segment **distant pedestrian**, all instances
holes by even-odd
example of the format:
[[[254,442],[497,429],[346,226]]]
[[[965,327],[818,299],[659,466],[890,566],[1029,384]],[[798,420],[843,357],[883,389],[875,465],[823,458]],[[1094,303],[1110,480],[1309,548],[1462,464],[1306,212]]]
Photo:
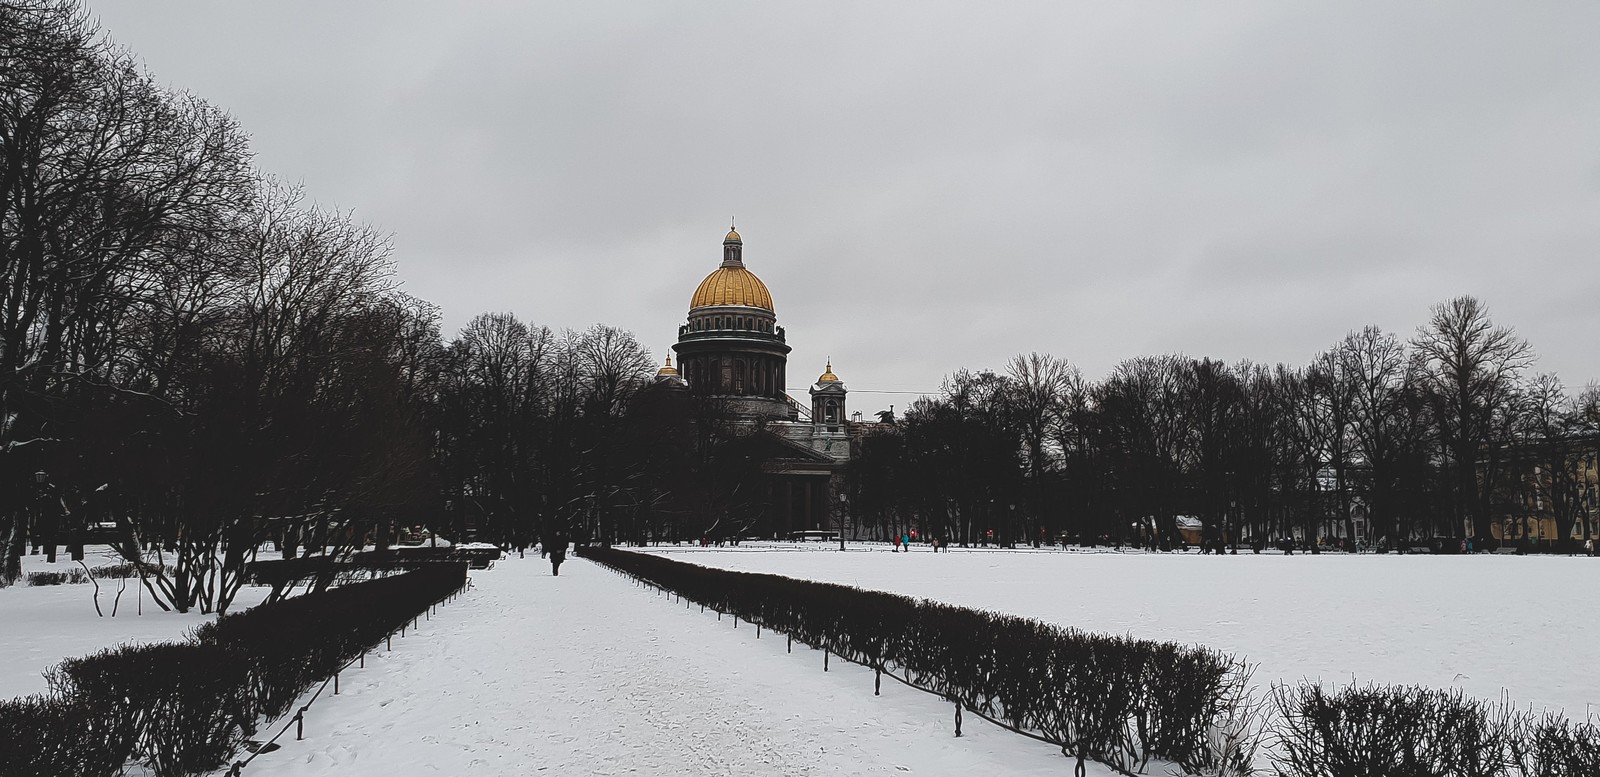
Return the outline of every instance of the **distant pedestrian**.
[[[558,535],[552,538],[545,543],[552,566],[552,576],[559,576],[559,568],[565,559],[568,546],[567,537]]]
[[[901,542],[907,552],[911,551],[910,550],[910,534],[902,535]]]
[[[900,536],[901,535],[897,534],[892,537],[892,552],[899,552],[900,546]]]

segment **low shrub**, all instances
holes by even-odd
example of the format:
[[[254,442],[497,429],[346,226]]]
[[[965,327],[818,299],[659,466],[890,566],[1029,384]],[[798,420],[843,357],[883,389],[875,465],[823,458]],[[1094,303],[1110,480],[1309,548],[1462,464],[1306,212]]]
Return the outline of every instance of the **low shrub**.
[[[97,579],[123,579],[135,577],[139,575],[138,569],[132,563],[118,563],[94,567],[90,569],[90,576]],[[153,570],[150,574],[154,574]]]
[[[60,571],[50,570],[31,572],[25,576],[27,586],[53,586],[57,585],[85,583],[90,579],[82,569],[69,569]]]
[[[212,771],[224,765],[242,737],[254,733],[255,703],[247,689],[245,664],[238,655],[219,645],[190,642],[121,646],[62,662],[48,677],[54,692],[82,704],[102,722],[104,733],[94,745],[126,760],[135,759],[160,775],[186,775]]]
[[[43,774],[103,777],[119,771],[132,760],[160,777],[202,774],[225,766],[244,737],[254,734],[257,719],[285,714],[300,696],[465,583],[466,563],[433,563],[422,569],[267,605],[223,617],[196,629],[189,642],[116,647],[60,663],[48,676],[53,695],[0,703],[0,777]]]
[[[81,568],[74,568],[57,571],[47,570],[28,573],[26,578],[28,586],[41,586],[88,583],[91,579],[123,579],[138,576],[138,571],[132,564],[120,563],[90,568],[87,573]]]
[[[1532,766],[1528,773],[1533,777],[1564,777],[1582,775],[1600,775],[1600,728],[1593,719],[1583,723],[1576,723],[1556,715],[1546,715],[1534,725],[1530,758]]]
[[[84,702],[49,696],[30,696],[6,700],[0,699],[0,759],[0,777],[38,777],[42,775],[109,775],[120,769],[127,759],[126,754],[103,744],[114,733],[107,729],[106,721]]]
[[[1287,777],[1355,777],[1361,775],[1393,775],[1397,777],[1592,777],[1600,773],[1600,731],[1592,722],[1576,723],[1552,714],[1539,719],[1529,712],[1512,708],[1506,701],[1488,701],[1466,697],[1459,689],[1439,690],[1408,686],[1349,686],[1330,690],[1314,684],[1277,687],[1274,692],[1280,720],[1273,733],[1279,752],[1278,773]]]
[[[249,665],[252,690],[268,717],[283,714],[304,691],[352,660],[436,602],[461,587],[467,578],[465,563],[432,563],[410,572],[334,588],[321,593],[260,605],[238,614],[228,614],[195,630],[194,640],[234,648]]]
[[[707,568],[646,554],[590,547],[581,551],[585,557],[698,602],[791,635],[795,639],[865,665],[902,671],[908,682],[962,704],[967,709],[1055,743],[1081,765],[1090,758],[1129,773],[1154,758],[1170,761],[1193,773],[1218,773],[1226,759],[1217,731],[1237,731],[1248,676],[1240,664],[1224,654],[1202,648],[1082,632],[1032,620],[825,583]]]

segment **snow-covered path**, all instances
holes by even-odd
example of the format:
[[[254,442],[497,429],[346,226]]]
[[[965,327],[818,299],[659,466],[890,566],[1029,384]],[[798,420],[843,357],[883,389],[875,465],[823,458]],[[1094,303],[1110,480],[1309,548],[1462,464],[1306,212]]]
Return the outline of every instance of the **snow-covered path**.
[[[281,750],[260,756],[245,775],[482,775],[567,774],[750,775],[1061,775],[1071,766],[1055,749],[967,716],[961,738],[952,737],[953,708],[941,700],[885,680],[882,696],[874,697],[870,670],[836,661],[823,673],[823,654],[798,645],[787,655],[783,636],[768,631],[758,640],[753,627],[673,602],[587,561],[570,560],[559,577],[550,576],[548,564],[532,557],[500,561],[493,570],[473,573],[474,588],[409,635],[342,676],[342,695],[321,697],[306,715],[306,741],[295,742],[291,730]],[[1091,774],[1110,774],[1091,765]]]

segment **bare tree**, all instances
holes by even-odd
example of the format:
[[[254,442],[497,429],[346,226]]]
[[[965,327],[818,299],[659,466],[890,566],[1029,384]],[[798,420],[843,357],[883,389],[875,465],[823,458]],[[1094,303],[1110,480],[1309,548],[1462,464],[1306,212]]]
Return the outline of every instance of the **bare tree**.
[[[1053,445],[1061,436],[1056,432],[1064,422],[1069,398],[1082,390],[1083,379],[1080,371],[1064,359],[1035,352],[1014,357],[1006,366],[1011,389],[1007,398],[1016,426],[1021,433],[1025,467],[1027,468],[1029,495],[1026,505],[1029,522],[1027,537],[1037,543],[1042,530],[1041,522],[1050,511],[1045,502],[1045,474],[1060,463],[1060,453]]]
[[[1396,539],[1397,492],[1401,458],[1407,449],[1415,447],[1415,431],[1408,423],[1403,404],[1408,376],[1405,346],[1396,335],[1369,326],[1347,335],[1336,350],[1341,372],[1353,388],[1352,428],[1356,447],[1367,469],[1366,486],[1363,493],[1372,525],[1385,536]]]
[[[1532,381],[1526,396],[1526,411],[1521,417],[1522,427],[1517,466],[1512,466],[1512,476],[1533,493],[1537,508],[1545,507],[1554,520],[1556,532],[1555,543],[1558,548],[1571,551],[1573,530],[1585,514],[1585,469],[1589,464],[1594,441],[1583,429],[1583,407],[1568,395],[1559,379],[1552,374],[1542,374]]]
[[[1433,407],[1439,441],[1452,475],[1454,521],[1447,536],[1457,536],[1468,521],[1478,538],[1489,537],[1493,486],[1498,478],[1504,450],[1509,441],[1522,375],[1535,359],[1531,346],[1510,328],[1494,326],[1486,306],[1473,296],[1463,296],[1435,306],[1429,323],[1419,329],[1413,341],[1420,385]]]
[[[1168,355],[1157,357],[1141,357],[1121,362],[1107,379],[1097,386],[1093,396],[1098,418],[1096,447],[1107,453],[1105,465],[1110,488],[1120,495],[1115,511],[1124,527],[1131,521],[1154,521],[1154,540],[1168,546],[1178,541],[1176,517],[1180,508],[1185,474],[1194,451],[1192,426],[1186,412],[1186,381],[1191,374],[1186,356]]]

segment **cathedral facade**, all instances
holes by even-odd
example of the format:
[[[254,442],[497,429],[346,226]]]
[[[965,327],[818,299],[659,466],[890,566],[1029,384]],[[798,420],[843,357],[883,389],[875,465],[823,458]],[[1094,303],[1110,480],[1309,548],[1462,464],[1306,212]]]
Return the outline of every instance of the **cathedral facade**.
[[[745,536],[786,537],[801,531],[842,530],[848,506],[844,499],[843,470],[851,455],[851,426],[846,420],[847,389],[829,364],[809,389],[809,402],[803,404],[787,392],[787,358],[790,350],[769,289],[744,263],[742,237],[731,227],[723,242],[721,263],[696,287],[673,349],[678,359],[676,368],[670,355],[655,381],[692,394],[699,409],[711,408],[758,453],[765,493],[761,513],[750,520]]]

